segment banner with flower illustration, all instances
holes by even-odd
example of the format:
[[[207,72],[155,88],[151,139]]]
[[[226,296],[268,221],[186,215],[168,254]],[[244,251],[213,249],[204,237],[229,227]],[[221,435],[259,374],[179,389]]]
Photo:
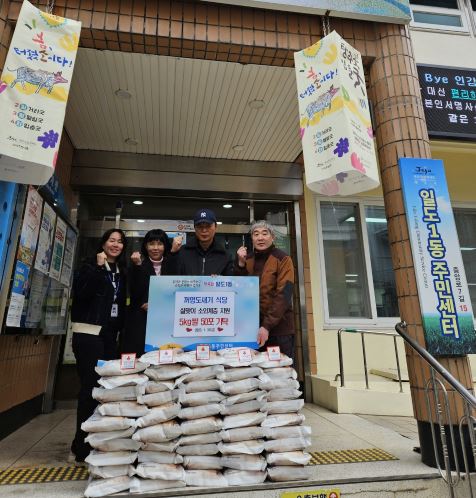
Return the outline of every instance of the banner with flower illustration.
[[[325,196],[341,196],[350,195],[369,190],[379,185],[379,177],[362,62],[360,53],[341,38],[339,34],[334,31],[314,45],[294,54],[300,115],[300,125],[307,187]]]
[[[22,6],[0,81],[0,103],[1,115],[0,138],[0,180],[37,185],[44,185],[53,174],[59,147],[68,97],[80,35],[81,23],[41,11],[25,0]]]

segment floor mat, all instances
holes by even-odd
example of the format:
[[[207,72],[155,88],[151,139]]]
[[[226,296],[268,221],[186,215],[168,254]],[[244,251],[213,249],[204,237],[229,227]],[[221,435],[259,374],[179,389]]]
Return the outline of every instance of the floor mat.
[[[10,468],[10,469],[0,470],[0,485],[43,483],[51,482],[86,480],[89,475],[87,467],[79,467],[72,465],[70,466],[46,467]]]
[[[349,463],[366,462],[383,461],[398,460],[398,458],[385,451],[378,448],[369,448],[367,449],[343,450],[316,452],[310,452],[311,458],[310,465],[321,465],[330,464]]]

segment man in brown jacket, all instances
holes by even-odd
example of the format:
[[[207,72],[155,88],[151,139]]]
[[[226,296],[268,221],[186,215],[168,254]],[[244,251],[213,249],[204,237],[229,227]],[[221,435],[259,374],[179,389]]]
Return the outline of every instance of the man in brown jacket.
[[[274,246],[275,232],[274,227],[264,221],[256,221],[251,228],[251,234],[254,251],[247,255],[247,249],[243,246],[238,249],[235,263],[234,276],[258,276],[260,283],[260,327],[258,331],[257,341],[262,351],[271,346],[279,346],[282,353],[294,359],[295,339],[295,333],[292,306],[292,301],[294,282],[294,269],[292,261],[289,255]]]

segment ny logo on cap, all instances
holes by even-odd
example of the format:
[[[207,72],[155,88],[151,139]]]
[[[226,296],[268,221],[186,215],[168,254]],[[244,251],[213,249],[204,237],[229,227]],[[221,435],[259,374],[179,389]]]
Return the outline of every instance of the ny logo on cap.
[[[207,217],[206,216],[206,212],[201,212],[200,216],[203,218]]]

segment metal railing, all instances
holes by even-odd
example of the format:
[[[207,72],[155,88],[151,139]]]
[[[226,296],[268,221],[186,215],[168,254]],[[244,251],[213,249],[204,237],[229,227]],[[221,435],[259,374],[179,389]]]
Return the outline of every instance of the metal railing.
[[[365,341],[365,335],[376,335],[380,337],[384,336],[393,337],[394,346],[397,370],[400,392],[403,392],[403,387],[397,343],[398,334],[391,332],[379,332],[360,329],[346,328],[342,328],[338,330],[337,336],[338,340],[339,364],[340,373],[336,377],[335,381],[339,375],[340,379],[340,383],[341,387],[345,387],[344,358],[342,340],[342,334],[347,333],[360,334],[361,338],[363,361],[363,365],[366,387],[366,389],[370,389],[367,360],[367,355]]]
[[[474,497],[470,473],[476,462],[476,441],[475,424],[476,396],[466,388],[427,351],[414,340],[406,331],[406,324],[402,322],[394,326],[397,332],[418,354],[429,366],[431,374],[425,385],[425,396],[431,430],[436,465],[442,477],[448,485],[449,494],[450,498],[455,498],[455,488],[462,480],[462,474],[460,470],[459,454],[462,455],[465,471],[465,477],[470,497]],[[452,420],[448,393],[443,381],[436,376],[438,375],[453,388],[463,405],[464,415],[458,420],[459,434],[459,440],[456,439],[453,426],[457,424]],[[465,427],[469,436],[469,444],[473,459],[471,465],[468,459],[468,453],[464,429]],[[437,424],[440,440],[441,452],[439,448],[435,428]],[[451,455],[453,458],[454,473],[451,468]]]

